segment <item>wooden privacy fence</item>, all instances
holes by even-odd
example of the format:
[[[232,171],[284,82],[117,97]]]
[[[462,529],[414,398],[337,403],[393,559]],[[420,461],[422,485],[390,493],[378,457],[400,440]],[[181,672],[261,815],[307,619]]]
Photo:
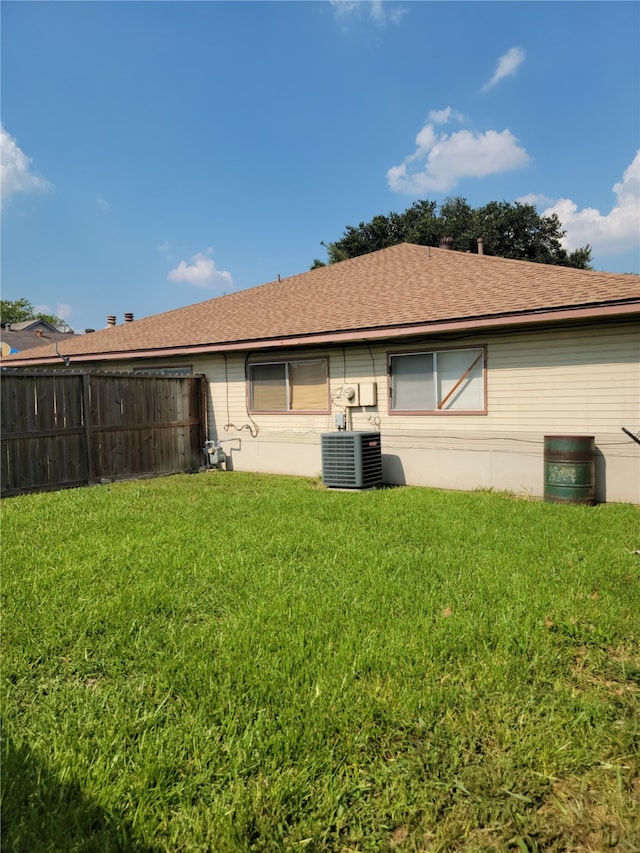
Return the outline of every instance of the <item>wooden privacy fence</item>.
[[[102,480],[122,479],[142,476],[195,471],[201,466],[206,435],[206,381],[204,376],[175,376],[123,373],[20,370],[16,369],[3,370],[0,380],[1,454],[1,491],[3,496],[92,484]]]

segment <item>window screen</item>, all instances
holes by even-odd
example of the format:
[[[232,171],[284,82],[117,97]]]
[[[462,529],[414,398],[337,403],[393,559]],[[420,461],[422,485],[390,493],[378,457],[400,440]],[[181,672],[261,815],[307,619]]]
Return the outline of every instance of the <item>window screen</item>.
[[[481,348],[414,353],[390,356],[391,410],[402,411],[436,412],[441,411],[484,411],[484,352]]]
[[[325,359],[315,361],[289,362],[290,406],[291,410],[323,411],[327,409],[327,372]]]
[[[483,350],[458,350],[438,352],[437,354],[438,407],[443,410],[462,410],[475,411],[484,409],[483,354]]]
[[[410,411],[418,411],[433,410],[435,406],[433,367],[433,353],[420,353],[409,356],[392,356],[392,408]]]
[[[286,363],[253,365],[251,369],[251,406],[254,411],[279,411],[287,409]]]
[[[327,361],[323,359],[250,365],[249,373],[251,410],[256,411],[328,411],[327,373]]]

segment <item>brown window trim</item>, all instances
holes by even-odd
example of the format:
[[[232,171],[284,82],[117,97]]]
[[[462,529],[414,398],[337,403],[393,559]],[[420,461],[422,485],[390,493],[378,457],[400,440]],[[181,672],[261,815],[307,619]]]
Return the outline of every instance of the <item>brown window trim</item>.
[[[330,363],[328,356],[316,357],[309,356],[302,358],[277,358],[251,361],[247,363],[246,388],[246,399],[247,411],[251,414],[271,416],[301,416],[325,416],[331,413],[330,394],[330,377],[329,373]],[[326,401],[326,409],[256,409],[252,407],[252,386],[251,371],[253,367],[272,364],[280,364],[303,363],[306,362],[324,362],[326,367],[325,393]]]
[[[488,412],[487,389],[487,344],[479,344],[472,346],[421,347],[411,350],[387,351],[387,413],[390,417],[399,416],[439,417],[450,416],[486,416]],[[478,409],[396,409],[392,407],[392,384],[391,361],[392,357],[456,351],[481,351],[482,375],[483,407]]]

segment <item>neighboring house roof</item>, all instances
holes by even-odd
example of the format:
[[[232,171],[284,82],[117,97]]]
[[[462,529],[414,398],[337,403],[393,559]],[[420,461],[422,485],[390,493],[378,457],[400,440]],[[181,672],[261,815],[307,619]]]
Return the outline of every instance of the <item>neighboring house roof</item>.
[[[40,330],[45,333],[68,333],[73,331],[66,323],[61,325],[54,325],[44,318],[38,317],[18,322],[8,323],[5,328],[14,331],[35,331]]]
[[[0,350],[3,356],[10,354],[51,345],[54,340],[60,343],[74,336],[74,333],[61,333],[57,331],[47,331],[40,334],[41,329],[33,330],[21,330],[22,323],[0,328]]]
[[[272,346],[381,339],[388,337],[586,318],[640,313],[640,276],[597,272],[499,258],[403,243],[369,254],[203,302],[69,339],[62,348],[63,353],[81,361],[198,353]],[[26,364],[57,360],[53,349],[21,354],[5,361]]]

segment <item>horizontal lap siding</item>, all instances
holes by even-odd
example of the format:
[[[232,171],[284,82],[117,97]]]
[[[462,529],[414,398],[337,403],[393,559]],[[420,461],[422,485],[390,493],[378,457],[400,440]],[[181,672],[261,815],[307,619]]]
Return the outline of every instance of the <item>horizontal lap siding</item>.
[[[293,435],[304,442],[304,435],[315,441],[319,433],[335,428],[334,417],[330,412],[315,414],[283,413],[269,414],[249,412],[247,408],[247,388],[245,378],[245,355],[228,355],[226,370],[228,386],[225,382],[225,363],[222,356],[213,356],[198,362],[198,369],[205,373],[209,380],[209,418],[210,432],[220,440],[240,433],[245,436],[249,434],[249,426],[255,431],[256,425],[264,441],[271,435],[277,441],[280,435]],[[291,356],[286,351],[261,355],[255,354],[251,361],[283,360]],[[326,351],[309,350],[295,353],[296,359],[329,357]],[[333,370],[333,359],[330,358],[330,375]]]
[[[189,360],[195,373],[204,373],[208,380],[209,438],[223,440],[238,469],[310,474],[319,471],[320,433],[336,430],[335,415],[346,410],[342,389],[347,385],[377,383],[377,405],[349,408],[350,429],[366,431],[380,429],[387,459],[401,459],[406,482],[429,483],[456,488],[492,487],[521,489],[541,494],[541,461],[545,434],[595,435],[597,447],[607,458],[607,491],[617,499],[633,499],[640,448],[622,433],[623,426],[635,432],[640,431],[640,333],[636,324],[626,323],[569,329],[472,336],[456,339],[341,346],[295,352],[295,358],[329,357],[331,412],[319,415],[292,414],[249,414],[247,408],[244,354],[217,355],[199,356]],[[389,353],[425,349],[487,346],[487,414],[391,415],[388,410],[387,362]],[[285,349],[274,352],[252,352],[251,360],[281,360],[294,355]],[[455,459],[466,460],[457,479],[450,464]]]
[[[619,432],[622,426],[640,430],[640,333],[634,323],[560,331],[524,332],[506,335],[479,335],[458,340],[422,342],[424,348],[487,346],[487,414],[390,415],[388,411],[387,353],[422,348],[408,343],[346,346],[319,350],[296,351],[295,358],[329,357],[331,410],[329,414],[252,414],[247,411],[245,372],[245,354],[229,354],[225,362],[223,355],[197,356],[189,360],[194,372],[206,374],[209,384],[208,409],[210,438],[240,431],[247,435],[249,425],[265,433],[315,433],[335,429],[334,415],[344,411],[345,399],[339,394],[344,386],[377,382],[377,406],[350,409],[354,429],[371,429],[373,417],[383,433],[435,435],[442,430],[475,439],[478,432],[492,434],[545,434],[555,432]],[[284,359],[291,354],[284,350],[273,353],[254,352],[251,360]],[[162,359],[154,363],[162,367]]]
[[[423,485],[463,489],[489,487],[543,496],[544,435],[553,434],[594,435],[596,446],[596,499],[640,502],[640,448],[622,432],[623,425],[635,432],[640,431],[640,335],[636,325],[628,324],[618,326],[470,338],[464,343],[487,345],[487,416],[390,416],[381,411],[383,449],[398,480]]]
[[[344,386],[377,382],[377,406],[350,408],[353,429],[371,429],[373,419],[384,434],[435,437],[442,431],[462,437],[468,435],[472,447],[479,433],[490,435],[519,434],[539,435],[556,432],[619,433],[622,426],[640,430],[640,336],[636,327],[631,325],[579,329],[571,331],[515,334],[504,336],[477,336],[451,342],[424,342],[424,347],[487,345],[487,414],[390,415],[388,411],[387,353],[411,348],[407,344],[339,347],[329,352],[331,408],[330,414],[251,414],[247,412],[244,354],[227,356],[226,379],[224,357],[216,355],[194,359],[194,371],[205,373],[209,381],[208,407],[210,435],[221,438],[258,427],[263,438],[294,433],[311,436],[335,428],[334,415],[345,410],[341,391]],[[295,353],[300,358],[327,355],[327,350],[310,350]],[[285,351],[265,358],[286,358]]]
[[[554,334],[517,336],[495,340],[489,347],[489,381],[488,386],[489,408],[488,425],[516,431],[568,432],[589,433],[620,431],[621,426],[640,422],[640,334],[636,326],[629,326],[598,330],[585,329],[563,334],[561,340]]]

